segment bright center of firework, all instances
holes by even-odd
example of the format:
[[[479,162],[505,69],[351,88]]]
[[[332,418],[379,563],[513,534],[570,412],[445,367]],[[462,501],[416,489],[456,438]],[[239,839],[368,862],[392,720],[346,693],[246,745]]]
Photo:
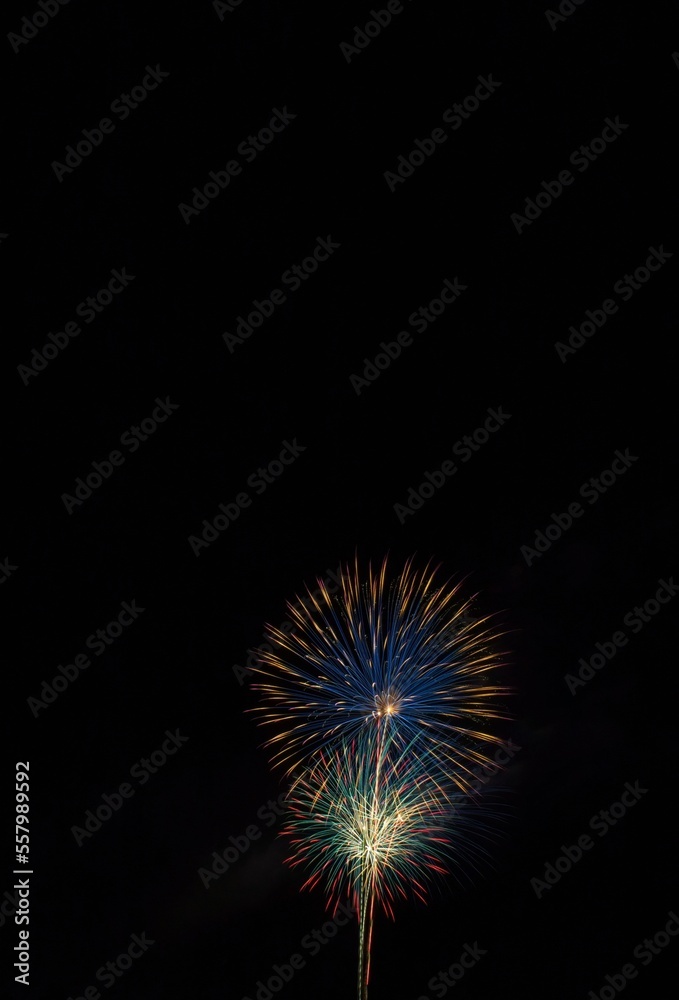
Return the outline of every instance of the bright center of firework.
[[[399,702],[390,691],[385,694],[376,695],[375,702],[376,706],[375,715],[377,718],[398,714],[399,708]]]

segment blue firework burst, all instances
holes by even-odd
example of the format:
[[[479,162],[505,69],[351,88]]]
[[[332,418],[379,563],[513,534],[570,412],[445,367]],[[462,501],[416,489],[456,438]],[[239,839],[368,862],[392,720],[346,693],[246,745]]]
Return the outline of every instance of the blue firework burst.
[[[417,573],[409,560],[400,574],[390,581],[386,558],[379,570],[361,574],[358,563],[342,572],[339,592],[331,594],[324,582],[306,604],[292,603],[288,609],[294,628],[288,635],[268,625],[273,652],[261,654],[261,664],[254,669],[264,678],[254,686],[261,691],[260,718],[276,730],[267,745],[274,750],[274,760],[292,770],[310,754],[322,749],[328,751],[346,739],[360,738],[383,722],[389,729],[391,747],[402,753],[407,746],[414,755],[439,763],[459,790],[469,794],[472,769],[488,761],[487,748],[502,741],[486,729],[487,719],[506,718],[502,700],[508,689],[491,683],[492,671],[504,663],[496,644],[501,634],[486,619],[473,616],[473,599],[460,597],[461,585],[438,584],[429,566]]]

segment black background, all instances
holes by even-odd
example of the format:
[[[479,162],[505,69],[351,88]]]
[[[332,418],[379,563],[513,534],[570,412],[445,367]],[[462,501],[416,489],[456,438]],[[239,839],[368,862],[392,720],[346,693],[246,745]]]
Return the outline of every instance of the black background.
[[[112,988],[118,997],[249,997],[327,916],[322,892],[300,894],[301,873],[289,870],[275,824],[207,890],[198,875],[285,785],[271,769],[250,715],[256,696],[234,670],[263,639],[264,623],[284,620],[285,602],[348,559],[435,562],[510,628],[513,721],[501,729],[521,749],[507,773],[505,799],[513,814],[485,869],[435,886],[430,906],[403,903],[394,922],[376,921],[371,998],[432,997],[428,981],[476,941],[488,953],[455,988],[455,996],[586,997],[633,958],[633,949],[679,910],[674,829],[676,608],[671,602],[575,695],[564,680],[679,568],[674,510],[677,231],[674,152],[679,38],[670,3],[584,3],[552,30],[541,2],[445,6],[413,1],[349,63],[340,49],[371,17],[369,4],[318,5],[247,0],[221,19],[210,3],[82,3],[72,0],[15,53],[8,38],[3,218],[5,495],[3,558],[15,567],[0,589],[11,653],[5,664],[11,725],[3,778],[7,813],[3,889],[12,890],[13,762],[31,760],[31,987],[14,984],[12,906],[3,909],[3,982],[19,996],[76,998],[96,983],[96,971],[144,931],[155,943]],[[277,995],[300,998],[355,995],[356,925],[344,929]],[[306,451],[216,539],[196,557],[188,540],[294,437]],[[530,883],[637,779],[649,792],[540,900]],[[423,507],[400,523],[393,507],[452,455],[453,443],[483,424],[490,406],[512,417]],[[167,395],[179,409],[70,515],[62,497]],[[27,385],[18,368],[123,266],[135,280]],[[328,235],[341,247],[231,354],[222,337]],[[80,847],[72,830],[177,728],[189,741]],[[29,701],[133,598],[145,611],[101,656],[36,716]],[[490,73],[502,85],[392,193],[384,176]],[[616,116],[629,127],[519,235],[511,218]],[[638,459],[544,554],[529,561],[521,550],[626,448]],[[628,997],[662,996],[679,955],[675,939],[628,987]],[[553,346],[611,296],[620,310],[563,363]],[[178,208],[234,157],[244,170],[187,224]],[[60,182],[52,165],[107,115],[116,128]],[[468,287],[425,332],[414,333],[407,317],[436,297],[447,277]],[[124,122],[109,111],[112,100],[142,83],[148,64],[170,74]],[[350,382],[403,329],[414,343],[358,395]],[[626,304],[611,289],[660,246],[673,255]],[[267,126],[275,107],[297,116],[250,164],[237,154],[238,143]],[[14,4],[4,10],[4,33],[17,32],[38,7]]]

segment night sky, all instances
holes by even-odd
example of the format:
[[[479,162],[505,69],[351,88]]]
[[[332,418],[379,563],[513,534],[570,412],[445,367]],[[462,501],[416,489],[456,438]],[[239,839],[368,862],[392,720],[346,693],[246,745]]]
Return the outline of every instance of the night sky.
[[[2,994],[54,1000],[192,997],[246,1000],[354,997],[358,934],[354,918],[331,925],[322,891],[300,892],[305,875],[286,866],[280,804],[286,781],[269,763],[250,670],[266,626],[285,622],[287,602],[352,560],[435,566],[504,626],[509,715],[494,730],[513,750],[506,772],[485,787],[506,817],[483,865],[433,882],[430,904],[403,900],[393,921],[376,918],[370,1000],[458,997],[643,998],[669,996],[679,958],[679,886],[676,876],[676,672],[679,557],[676,517],[676,287],[678,263],[675,130],[679,81],[679,33],[666,0],[644,9],[632,2],[437,4],[423,0],[340,5],[265,2],[152,4],[27,1],[4,8],[6,95],[2,258],[5,286],[3,390],[6,500],[0,570],[10,722],[3,772]],[[12,832],[17,761],[29,764],[29,876],[17,875]],[[19,929],[29,930],[30,985],[14,981]],[[16,878],[29,878],[28,922],[14,922]]]

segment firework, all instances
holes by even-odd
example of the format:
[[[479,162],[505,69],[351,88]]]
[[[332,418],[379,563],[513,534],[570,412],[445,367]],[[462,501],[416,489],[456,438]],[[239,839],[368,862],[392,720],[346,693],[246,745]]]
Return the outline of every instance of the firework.
[[[303,866],[309,873],[302,889],[323,885],[333,913],[344,898],[351,898],[359,915],[358,997],[367,997],[374,911],[377,904],[393,920],[397,900],[412,896],[426,902],[429,884],[436,878],[453,872],[462,877],[480,859],[488,856],[482,842],[494,836],[493,816],[456,807],[469,804],[457,789],[452,789],[435,778],[437,762],[420,760],[410,752],[389,752],[390,735],[383,720],[367,737],[350,741],[328,755],[321,751],[294,782],[288,796],[289,820],[281,834],[289,838],[294,852],[287,860],[294,867]]]
[[[475,859],[486,853],[480,842],[492,836],[492,826],[474,810],[465,809],[469,801],[440,783],[424,762],[407,753],[395,755],[386,754],[378,732],[365,742],[351,742],[329,755],[320,752],[293,783],[287,797],[289,820],[282,833],[290,839],[295,851],[288,861],[312,869],[303,888],[313,888],[323,881],[333,910],[345,896],[356,896],[367,873],[374,885],[376,898],[390,917],[394,917],[393,905],[398,897],[406,898],[409,891],[425,902],[432,873],[447,874],[455,867],[464,875]]]
[[[351,896],[359,916],[359,951],[358,978],[359,997],[364,997],[369,977],[373,915],[376,899],[392,917],[395,898],[406,897],[409,890],[423,899],[425,885],[432,872],[445,873],[440,850],[445,841],[445,797],[441,797],[435,783],[424,774],[413,773],[412,758],[394,760],[385,755],[379,740],[371,736],[359,743],[353,741],[328,757],[322,752],[294,784],[289,795],[291,821],[282,833],[290,837],[295,852],[288,860],[293,866],[301,864],[312,871],[303,887],[313,887],[323,880],[329,899],[336,907],[343,896]]]
[[[283,833],[291,839],[295,852],[289,860],[294,865],[303,864],[313,871],[303,887],[314,887],[322,880],[334,909],[345,896],[358,896],[361,884],[368,878],[374,885],[376,895],[387,913],[393,917],[393,903],[398,896],[406,897],[408,887],[424,899],[425,870],[443,872],[439,857],[439,843],[446,843],[446,817],[450,815],[450,805],[443,790],[412,757],[387,755],[374,737],[359,742],[352,741],[328,754],[321,751],[294,782],[287,798],[290,820]]]
[[[364,583],[357,563],[342,574],[340,591],[333,596],[321,581],[315,598],[287,605],[294,629],[289,635],[267,625],[273,652],[260,654],[261,664],[254,670],[265,679],[253,686],[262,692],[261,704],[255,711],[277,731],[268,741],[275,763],[282,764],[290,771],[319,749],[329,750],[342,741],[366,734],[382,720],[387,723],[393,747],[441,761],[459,790],[469,794],[473,768],[488,762],[487,747],[502,742],[485,728],[489,719],[507,718],[500,702],[507,689],[490,683],[490,672],[502,665],[501,654],[494,648],[501,634],[489,626],[489,618],[475,618],[472,613],[474,597],[464,600],[459,597],[460,585],[437,584],[429,567],[418,573],[409,561],[394,583],[388,583],[386,558],[376,574],[369,565]]]
[[[473,598],[462,600],[459,585],[437,584],[429,567],[417,573],[410,560],[394,582],[388,582],[386,559],[377,573],[369,566],[364,581],[357,563],[342,574],[340,590],[333,596],[324,584],[303,603],[288,605],[294,629],[288,634],[268,625],[273,652],[262,654],[257,687],[261,692],[260,721],[276,729],[267,742],[275,763],[296,774],[288,798],[291,816],[284,832],[294,847],[289,862],[309,869],[305,888],[324,883],[331,905],[352,896],[359,913],[358,1000],[367,1000],[373,919],[376,903],[392,918],[396,900],[411,893],[425,900],[428,882],[452,869],[465,873],[484,850],[480,842],[491,834],[493,815],[466,808],[479,797],[472,786],[479,764],[488,764],[487,747],[503,742],[486,728],[489,720],[507,718],[501,700],[510,690],[490,683],[491,672],[503,663],[496,643],[501,634],[473,615]]]

